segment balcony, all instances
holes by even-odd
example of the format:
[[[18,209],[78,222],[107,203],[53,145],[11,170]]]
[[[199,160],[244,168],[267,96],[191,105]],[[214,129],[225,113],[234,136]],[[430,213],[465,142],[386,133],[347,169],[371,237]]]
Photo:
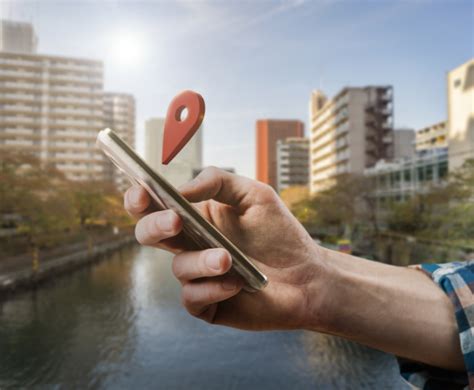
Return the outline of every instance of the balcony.
[[[0,77],[5,77],[18,79],[16,78],[25,78],[32,79],[30,78],[37,79],[41,79],[42,75],[40,72],[30,72],[20,71],[10,70],[0,69]]]
[[[11,89],[15,90],[15,91],[19,89],[22,90],[28,90],[41,91],[43,86],[43,85],[39,83],[35,84],[23,82],[2,81],[4,82],[0,82],[0,88]]]
[[[25,113],[29,115],[36,116],[41,114],[41,108],[38,106],[15,105],[4,105],[0,104],[0,112],[3,115],[21,113]]]
[[[101,89],[97,88],[73,85],[53,85],[55,84],[51,85],[50,90],[53,92],[55,92],[78,93],[79,92],[91,94],[102,94]]]
[[[21,124],[36,124],[40,125],[41,124],[41,120],[40,119],[36,117],[22,116],[6,116],[2,115],[0,118],[0,122],[6,123]]]
[[[0,65],[9,65],[17,67],[31,67],[40,68],[42,64],[40,58],[36,60],[29,60],[17,58],[11,58],[3,57],[0,52]]]
[[[76,74],[54,74],[54,73],[50,75],[51,80],[68,81],[74,81],[84,83],[93,84],[97,84],[101,85],[102,83],[102,78],[100,77],[83,76]]]
[[[55,61],[50,63],[50,67],[55,70],[63,70],[68,71],[66,70],[88,73],[92,72],[98,74],[102,74],[104,68],[100,65],[92,63],[83,64],[66,62],[59,62]]]

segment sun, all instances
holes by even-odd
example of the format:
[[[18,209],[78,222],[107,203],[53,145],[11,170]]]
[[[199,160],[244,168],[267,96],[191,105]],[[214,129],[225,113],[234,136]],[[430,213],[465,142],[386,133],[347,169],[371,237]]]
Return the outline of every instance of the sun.
[[[137,32],[133,31],[123,31],[115,34],[111,39],[111,43],[110,50],[112,59],[115,65],[129,68],[132,67],[137,67],[143,63],[145,54],[145,40],[144,36]]]

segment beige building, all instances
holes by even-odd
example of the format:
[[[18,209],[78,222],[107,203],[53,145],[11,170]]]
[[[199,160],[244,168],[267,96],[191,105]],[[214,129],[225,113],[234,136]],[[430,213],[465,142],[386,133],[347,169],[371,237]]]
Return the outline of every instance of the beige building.
[[[133,96],[129,94],[105,92],[104,95],[104,125],[113,130],[126,142],[133,148],[135,148],[135,100]],[[115,168],[111,168],[111,178],[119,189],[124,190],[129,186],[129,181],[125,175]]]
[[[36,51],[38,40],[36,36],[32,25],[24,22],[16,22],[4,20],[0,20],[0,51],[15,53],[36,53]]]
[[[67,178],[77,180],[106,178],[106,163],[102,154],[95,147],[96,133],[104,126],[103,115],[103,66],[101,62],[92,60],[35,54],[37,39],[32,26],[28,24],[8,21],[1,21],[0,80],[0,149],[8,149],[25,150],[37,156],[43,164],[53,165],[65,174]]]
[[[163,137],[165,118],[151,118],[145,122],[145,159],[150,166],[165,177],[173,186],[178,186],[191,180],[194,176],[195,171],[202,169],[202,139],[203,125],[199,129],[187,144],[173,160],[167,165],[162,165],[162,151]]]
[[[462,166],[465,160],[474,158],[474,58],[470,60],[451,71],[447,73],[448,116],[448,120],[447,124],[448,128],[449,160],[449,169],[454,170]]]
[[[292,137],[281,140],[278,140],[276,148],[277,172],[277,192],[280,192],[285,189],[292,186],[307,186],[309,181],[309,139],[300,137]]]
[[[448,130],[446,121],[442,121],[423,128],[416,131],[415,144],[415,148],[417,153],[422,153],[433,150],[440,149],[448,149]]]
[[[117,178],[108,160],[95,145],[97,132],[107,126],[116,129],[129,143],[134,144],[135,122],[135,104],[132,96],[124,94],[103,93],[103,65],[101,61],[85,59],[36,54],[37,39],[31,24],[6,21],[0,21],[0,28],[0,120],[0,149],[26,150],[39,158],[42,164],[52,165],[64,173],[67,178],[73,180],[113,180],[118,184],[123,179]]]
[[[0,52],[0,148],[14,148],[26,150],[36,155],[43,163],[53,165],[65,174],[69,179],[80,180],[97,178],[104,179],[105,169],[105,161],[100,151],[95,148],[95,139],[98,131],[104,127],[103,114],[103,67],[101,62],[83,59],[20,53]]]
[[[371,86],[356,88],[345,88],[330,100],[320,91],[314,91],[310,98],[310,190],[313,195],[331,186],[339,175],[349,173],[363,173],[365,169],[374,165],[380,159],[393,159],[393,91],[391,86]]]

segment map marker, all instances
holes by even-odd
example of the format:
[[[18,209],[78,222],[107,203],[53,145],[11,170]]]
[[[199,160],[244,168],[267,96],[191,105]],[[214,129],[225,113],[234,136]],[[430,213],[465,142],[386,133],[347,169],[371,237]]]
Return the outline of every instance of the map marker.
[[[165,120],[163,140],[162,163],[167,164],[177,155],[188,142],[199,128],[204,118],[205,108],[204,100],[200,94],[189,90],[186,90],[174,97],[169,106]],[[185,118],[181,118],[184,110],[188,110]]]

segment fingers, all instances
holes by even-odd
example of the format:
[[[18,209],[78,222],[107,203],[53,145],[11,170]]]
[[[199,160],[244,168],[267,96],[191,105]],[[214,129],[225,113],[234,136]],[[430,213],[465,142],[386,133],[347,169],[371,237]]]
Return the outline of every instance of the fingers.
[[[132,216],[136,218],[139,218],[144,215],[151,205],[151,199],[148,193],[140,186],[131,186],[126,192],[124,196],[124,206],[127,212]]]
[[[193,180],[180,188],[181,193],[191,202],[199,202],[204,200],[213,199],[219,202],[234,206],[239,206],[247,194],[255,183],[251,180],[219,169],[214,167],[209,167],[203,171]]]
[[[216,303],[229,299],[239,293],[243,286],[243,282],[235,276],[227,275],[224,277],[200,280],[184,283],[182,291],[182,303],[189,313],[206,320],[212,322],[215,312],[215,308],[211,310]]]
[[[173,237],[180,233],[182,229],[182,222],[180,217],[172,210],[162,210],[164,211],[159,211],[143,216],[137,223],[135,229],[135,235],[138,242],[143,245],[154,246],[158,245],[162,241],[171,237]]]
[[[183,252],[175,256],[173,260],[172,267],[173,272],[177,279],[184,283],[190,280],[221,275],[227,272],[231,267],[232,262],[230,254],[225,249],[210,249],[202,251],[197,251]]]

